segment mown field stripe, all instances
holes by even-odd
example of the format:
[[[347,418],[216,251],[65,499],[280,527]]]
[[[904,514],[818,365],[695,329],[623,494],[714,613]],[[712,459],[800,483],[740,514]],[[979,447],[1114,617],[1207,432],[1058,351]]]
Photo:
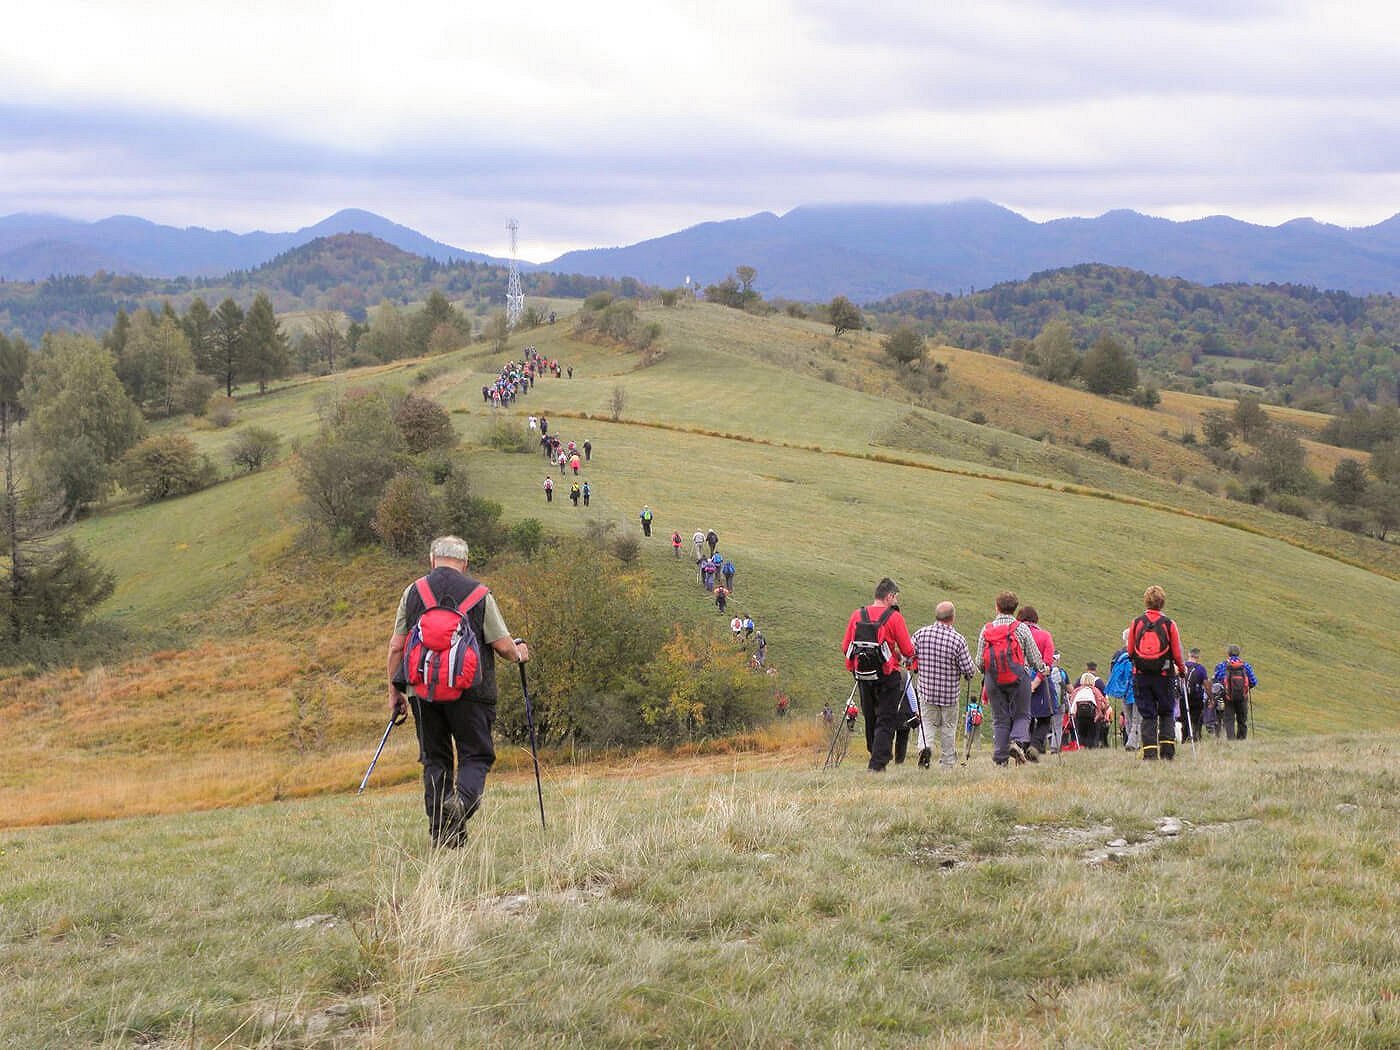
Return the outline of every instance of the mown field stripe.
[[[639,427],[764,446],[809,452],[822,455],[908,467],[942,474],[1002,483],[1102,500],[1157,511],[1221,526],[1282,543],[1294,548],[1390,579],[1400,581],[1400,575],[1380,565],[1350,558],[1332,549],[1315,545],[1237,520],[1210,515],[1139,497],[1127,496],[1092,487],[939,465],[878,452],[858,452],[812,444],[783,441],[654,420],[618,419],[595,413],[554,410],[551,414],[557,417]]]

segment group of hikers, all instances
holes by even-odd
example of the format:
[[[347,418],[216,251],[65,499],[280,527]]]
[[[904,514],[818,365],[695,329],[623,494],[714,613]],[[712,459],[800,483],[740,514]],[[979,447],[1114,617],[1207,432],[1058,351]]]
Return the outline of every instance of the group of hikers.
[[[546,374],[553,374],[555,378],[560,378],[565,370],[558,360],[544,358],[532,344],[523,349],[523,358],[518,361],[511,361],[502,366],[495,380],[481,388],[483,402],[495,408],[508,407],[532,388],[536,379]],[[570,379],[573,374],[572,365],[565,369]]]
[[[539,444],[542,452],[552,465],[557,465],[562,480],[567,480],[569,470],[577,480],[585,463],[591,463],[593,445],[590,439],[586,439],[580,444],[573,440],[565,442],[556,434],[549,434],[548,417],[529,415],[528,426],[531,432],[538,429],[540,433]],[[569,498],[575,507],[590,505],[593,490],[590,482],[587,478],[573,481],[568,491]],[[551,472],[545,476],[542,486],[547,503],[553,503],[555,484]]]
[[[1166,596],[1160,585],[1147,587],[1142,612],[1127,626],[1105,682],[1093,661],[1072,679],[1037,611],[1008,590],[996,596],[994,616],[979,629],[974,647],[957,629],[954,603],[938,603],[933,622],[910,632],[899,607],[899,587],[886,577],[875,587],[874,600],[851,613],[841,644],[846,666],[854,677],[860,707],[847,703],[846,722],[863,715],[870,772],[905,761],[912,737],[918,745],[918,766],[930,769],[936,747],[940,768],[957,765],[957,728],[973,739],[986,711],[992,721],[992,761],[999,766],[1037,762],[1045,753],[1120,744],[1150,761],[1174,759],[1177,742],[1212,734],[1243,741],[1251,729],[1251,694],[1258,677],[1233,643],[1210,673],[1194,648],[1184,652],[1177,625],[1163,613]],[[468,575],[469,544],[458,536],[441,536],[430,543],[428,572],[403,589],[386,654],[391,726],[413,715],[423,770],[424,805],[433,844],[451,849],[465,843],[467,822],[479,807],[495,754],[492,733],[498,692],[496,660],[519,663],[523,691],[529,645],[510,634],[490,589]],[[695,530],[690,539],[698,580],[722,614],[733,596],[737,566],[719,551],[719,534],[712,528]],[[493,405],[509,404],[547,370],[558,376],[561,368],[527,346],[524,361],[509,363],[482,396]],[[591,462],[592,442],[565,442],[549,432],[548,418],[529,416],[547,458],[578,476],[581,464]],[[741,646],[755,645],[751,666],[766,670],[766,639],[747,612],[731,618],[730,631]],[[591,493],[588,481],[574,482],[569,497],[588,506]],[[651,537],[655,513],[645,504],[639,515],[644,537]],[[676,529],[670,537],[674,558],[679,559],[685,539]],[[787,714],[789,698],[777,690],[777,711]],[[545,478],[546,500],[553,500],[553,479]],[[981,675],[975,698],[970,684]]]
[[[715,607],[722,614],[727,612],[729,602],[733,595],[737,569],[732,559],[718,551],[719,537],[713,528],[697,528],[690,539],[699,583],[712,596]],[[750,661],[753,669],[764,669],[766,665],[766,638],[748,613],[742,611],[731,618],[730,628],[735,640],[746,646],[751,640],[756,647]],[[679,560],[684,541],[679,530],[673,530],[671,537],[673,556]],[[643,523],[646,535],[650,535],[649,507],[643,507]],[[782,714],[787,714],[787,704],[782,704],[779,709]]]
[[[1107,683],[1091,661],[1074,680],[1063,667],[1051,633],[1040,624],[1037,610],[1007,590],[996,596],[993,618],[981,627],[974,648],[954,627],[956,611],[952,601],[938,603],[934,622],[910,633],[899,607],[897,584],[885,577],[875,588],[874,601],[850,614],[841,650],[859,695],[871,772],[905,761],[911,734],[917,734],[919,767],[930,768],[936,745],[941,768],[957,765],[956,734],[960,724],[969,740],[974,739],[987,710],[992,718],[992,761],[999,766],[1037,762],[1045,753],[1111,746],[1115,740],[1147,761],[1174,759],[1178,741],[1199,741],[1204,734],[1245,740],[1251,720],[1250,699],[1258,678],[1236,644],[1227,645],[1225,657],[1208,673],[1197,648],[1183,652],[1178,626],[1163,613],[1166,596],[1160,585],[1149,586],[1143,596],[1144,611],[1122,631],[1123,646],[1113,657]],[[980,674],[982,685],[974,697],[971,683]],[[834,720],[829,704],[822,713],[828,724]],[[958,702],[966,682],[966,702]]]

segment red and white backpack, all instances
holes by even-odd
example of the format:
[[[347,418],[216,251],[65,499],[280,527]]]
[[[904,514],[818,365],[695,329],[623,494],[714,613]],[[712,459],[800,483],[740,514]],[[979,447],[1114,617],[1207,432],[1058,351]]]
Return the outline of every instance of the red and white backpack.
[[[480,584],[455,606],[439,603],[424,576],[414,584],[425,608],[409,636],[404,656],[404,678],[420,699],[436,702],[455,701],[480,681],[481,659],[479,641],[467,614],[489,594],[488,587]]]

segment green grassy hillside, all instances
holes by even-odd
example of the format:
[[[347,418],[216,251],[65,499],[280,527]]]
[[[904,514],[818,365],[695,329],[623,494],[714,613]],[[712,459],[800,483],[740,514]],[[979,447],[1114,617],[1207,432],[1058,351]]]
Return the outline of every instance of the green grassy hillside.
[[[1393,1047],[1400,1039],[1400,933],[1391,914],[1399,869],[1396,734],[1314,738],[1305,749],[1279,739],[1215,746],[1158,767],[1112,752],[1084,752],[1011,772],[993,770],[984,751],[944,776],[903,766],[870,778],[857,761],[820,773],[821,745],[789,750],[786,764],[713,760],[706,772],[573,777],[546,764],[547,832],[538,828],[531,777],[496,777],[466,849],[427,854],[415,789],[205,813],[0,833],[0,1043],[18,1047],[750,1046],[755,1047],[1049,1046]],[[1178,834],[1159,832],[1163,817],[1180,821]]]
[[[580,531],[590,518],[640,533],[636,515],[644,502],[656,512],[655,534],[641,558],[678,620],[726,630],[685,559],[672,559],[667,536],[713,526],[739,569],[734,606],[756,618],[797,713],[812,713],[850,690],[836,648],[847,616],[885,574],[902,583],[904,609],[913,626],[929,621],[938,600],[957,602],[960,629],[974,636],[997,592],[1009,586],[1037,608],[1072,670],[1111,656],[1148,583],[1162,583],[1185,638],[1213,658],[1238,641],[1260,674],[1256,723],[1265,736],[1300,730],[1339,715],[1319,702],[1342,684],[1364,720],[1393,724],[1400,708],[1389,685],[1400,671],[1400,646],[1384,615],[1400,594],[1398,548],[1190,491],[1157,474],[1127,469],[1063,444],[975,425],[903,398],[871,335],[834,340],[811,323],[698,306],[648,312],[664,325],[660,361],[643,369],[636,354],[571,341],[565,322],[517,337],[575,366],[575,379],[544,380],[507,415],[547,412],[563,436],[594,441],[592,508],[543,502],[544,459],[484,450],[480,438],[497,414],[481,404],[480,387],[501,359],[477,346],[438,358],[300,382],[240,401],[232,430],[195,429],[195,440],[217,458],[240,425],[268,426],[291,443],[315,433],[318,404],[349,386],[379,385],[430,393],[450,409],[464,442],[460,456],[478,491],[504,504],[507,519],[538,516],[552,532]],[[0,697],[18,762],[0,775],[0,812],[12,824],[233,804],[337,789],[355,777],[365,744],[379,733],[383,642],[398,589],[417,566],[374,556],[319,566],[311,600],[294,574],[299,499],[288,459],[275,468],[144,509],[114,508],[78,525],[75,533],[118,573],[118,592],[99,614],[147,645],[76,670],[11,674]],[[1040,388],[1029,378],[1016,386],[1015,414],[1088,415],[1117,428],[1115,443],[1152,437],[1133,409],[1055,387],[1056,402],[1035,399]],[[972,355],[938,351],[949,367],[948,396],[994,407],[1007,385]],[[305,606],[332,611],[309,636],[293,625]],[[386,762],[389,781],[414,777],[411,754]],[[70,774],[57,780],[37,774],[49,761],[65,762]],[[607,419],[616,388],[625,396],[619,421]],[[526,631],[530,610],[507,608]]]

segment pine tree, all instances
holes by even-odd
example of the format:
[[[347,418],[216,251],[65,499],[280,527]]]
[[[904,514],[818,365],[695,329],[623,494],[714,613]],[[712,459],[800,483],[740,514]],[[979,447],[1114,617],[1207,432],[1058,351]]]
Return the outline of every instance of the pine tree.
[[[212,372],[226,388],[226,396],[231,397],[235,384],[242,378],[244,371],[243,311],[232,298],[226,298],[214,312],[212,337],[214,368]]]
[[[290,361],[289,343],[276,318],[271,300],[266,294],[259,292],[245,318],[243,327],[245,375],[257,380],[260,393],[265,393],[268,382],[286,374]]]

